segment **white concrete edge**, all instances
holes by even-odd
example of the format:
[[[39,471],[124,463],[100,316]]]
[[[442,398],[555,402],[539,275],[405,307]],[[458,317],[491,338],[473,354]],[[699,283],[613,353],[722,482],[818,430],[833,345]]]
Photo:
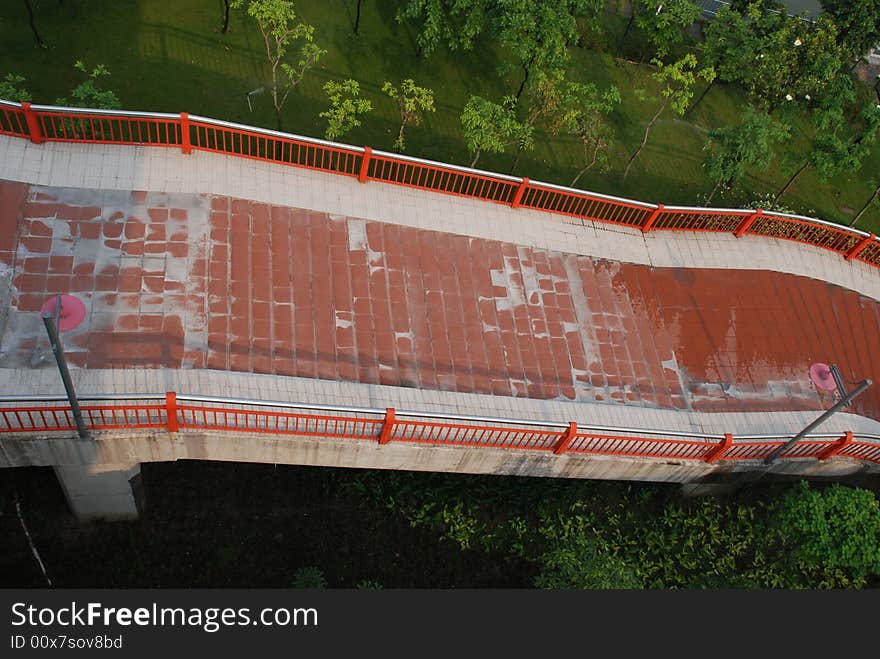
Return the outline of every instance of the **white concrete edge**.
[[[129,369],[75,369],[71,371],[75,387],[79,393],[127,393],[160,394],[170,391],[194,395],[232,397],[375,408],[391,407],[435,414],[458,414],[512,418],[539,421],[576,422],[583,425],[616,426],[720,435],[728,432],[737,435],[795,434],[819,416],[819,411],[763,412],[693,412],[611,403],[576,402],[564,400],[543,400],[429,390],[381,385],[223,371],[133,368]],[[64,395],[64,389],[54,368],[37,369],[0,369],[0,395]],[[841,434],[846,431],[864,434],[880,434],[880,422],[855,414],[840,412],[814,432]]]

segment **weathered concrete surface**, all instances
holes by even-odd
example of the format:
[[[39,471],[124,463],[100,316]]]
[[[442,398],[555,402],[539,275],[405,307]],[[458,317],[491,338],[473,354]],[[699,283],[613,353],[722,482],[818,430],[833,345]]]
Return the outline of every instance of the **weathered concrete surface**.
[[[94,442],[59,437],[27,438],[8,437],[4,441],[3,466],[63,465],[81,469],[84,463],[98,472],[106,465],[172,461],[183,459],[301,465],[546,477],[604,479],[683,483],[698,483],[727,473],[753,471],[756,463],[747,461],[707,464],[699,461],[639,459],[602,456],[563,455],[506,449],[475,449],[394,442],[380,446],[377,442],[250,433],[204,432],[190,431],[177,433],[161,432],[118,432],[96,433]],[[835,458],[824,462],[812,460],[790,460],[777,463],[770,473],[813,477],[847,476],[858,472],[880,473],[880,466],[853,460]]]
[[[72,512],[82,521],[101,519],[113,521],[137,518],[143,503],[140,485],[140,464],[108,464],[102,462],[88,465],[74,464],[64,464],[53,467]]]

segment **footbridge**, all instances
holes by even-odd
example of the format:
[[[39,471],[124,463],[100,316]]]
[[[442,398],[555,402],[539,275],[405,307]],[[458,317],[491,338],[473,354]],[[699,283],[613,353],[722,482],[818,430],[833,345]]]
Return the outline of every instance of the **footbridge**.
[[[812,363],[836,363],[848,383],[880,375],[880,242],[872,235],[813,218],[749,209],[675,207],[624,199],[509,176],[182,114],[98,111],[3,102],[0,115],[0,467],[54,466],[74,511],[83,518],[136,516],[140,463],[187,459],[676,482],[696,487],[751,473],[830,478],[880,470],[880,386],[875,386],[787,451],[769,469],[763,461],[835,402],[835,393],[816,388],[808,374]],[[86,438],[79,438],[40,315],[42,307],[58,294],[75,296],[86,308],[81,322],[61,336],[84,417]]]

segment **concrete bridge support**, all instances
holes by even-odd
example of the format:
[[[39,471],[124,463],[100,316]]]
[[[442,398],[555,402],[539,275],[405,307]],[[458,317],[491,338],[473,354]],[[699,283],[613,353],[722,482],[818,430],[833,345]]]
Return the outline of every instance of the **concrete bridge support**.
[[[104,464],[55,466],[54,468],[71,510],[81,522],[100,519],[117,521],[137,518],[144,502],[139,463],[132,464]]]

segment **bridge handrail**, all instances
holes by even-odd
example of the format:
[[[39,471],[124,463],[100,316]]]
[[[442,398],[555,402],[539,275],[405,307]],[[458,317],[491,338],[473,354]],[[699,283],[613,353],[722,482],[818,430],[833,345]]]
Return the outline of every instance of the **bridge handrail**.
[[[755,435],[711,434],[697,432],[520,419],[405,410],[179,394],[168,392],[161,394],[151,393],[87,394],[79,397],[86,428],[95,431],[165,428],[170,432],[199,430],[262,433],[376,441],[383,445],[392,441],[439,445],[562,453],[662,459],[698,460],[704,462],[763,459],[792,437],[784,434]],[[0,437],[11,434],[44,436],[55,432],[73,432],[76,426],[66,396],[0,396]],[[836,455],[880,464],[880,435],[842,431],[834,433],[812,433],[788,450],[782,457],[825,460]]]
[[[668,206],[608,195],[478,169],[223,121],[197,115],[63,107],[0,100],[0,133],[26,139],[38,144],[46,141],[179,147],[185,153],[201,150],[312,169],[357,178],[362,184],[371,180],[564,215],[589,220],[627,226],[646,232],[657,230],[727,232],[739,237],[750,235],[800,242],[836,252],[845,258],[880,267],[880,239],[869,233],[811,217],[753,209],[738,209]]]

